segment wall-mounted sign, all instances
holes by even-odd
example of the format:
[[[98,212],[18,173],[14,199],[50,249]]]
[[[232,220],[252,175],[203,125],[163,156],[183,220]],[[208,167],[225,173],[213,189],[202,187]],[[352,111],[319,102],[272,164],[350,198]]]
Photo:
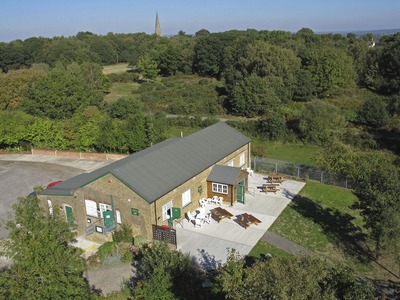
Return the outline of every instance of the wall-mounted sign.
[[[137,216],[139,215],[139,210],[136,208],[131,208],[131,211],[132,215]]]
[[[99,226],[95,226],[95,228],[96,232],[101,233],[105,232],[104,231],[103,227]]]

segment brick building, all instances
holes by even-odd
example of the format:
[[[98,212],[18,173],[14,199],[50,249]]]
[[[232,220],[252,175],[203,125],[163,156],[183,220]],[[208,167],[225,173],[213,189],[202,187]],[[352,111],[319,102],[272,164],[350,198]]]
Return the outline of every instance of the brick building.
[[[51,213],[57,207],[79,234],[104,233],[112,232],[120,224],[130,224],[135,235],[142,235],[148,239],[152,239],[152,225],[172,225],[172,220],[182,218],[187,211],[192,211],[199,207],[199,199],[205,197],[222,196],[227,204],[244,201],[248,174],[245,170],[250,164],[250,139],[226,124],[221,122],[185,137],[169,139],[92,172],[79,175],[42,191],[41,195],[42,205],[47,207]]]

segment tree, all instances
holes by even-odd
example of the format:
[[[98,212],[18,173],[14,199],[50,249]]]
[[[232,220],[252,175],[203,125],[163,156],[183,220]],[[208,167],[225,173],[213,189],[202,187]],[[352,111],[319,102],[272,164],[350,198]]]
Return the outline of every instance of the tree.
[[[266,138],[271,140],[275,140],[280,138],[283,137],[286,131],[286,123],[284,118],[276,114],[267,114],[264,118],[257,122],[257,131],[259,135],[263,138]]]
[[[24,141],[29,143],[29,131],[31,126],[36,122],[34,117],[20,111],[0,111],[0,148],[13,147],[18,147],[22,146]]]
[[[312,74],[316,83],[316,92],[319,97],[331,97],[337,94],[340,88],[345,87],[351,87],[355,85],[355,80],[356,76],[353,65],[353,62],[351,58],[345,51],[333,48],[334,47],[325,47],[312,50],[308,50],[303,56],[302,61],[303,67]]]
[[[389,244],[394,242],[398,243],[400,239],[400,231],[393,232],[393,229],[398,227],[398,220],[395,219],[393,224],[392,218],[393,214],[398,213],[398,204],[400,200],[400,170],[393,164],[391,159],[386,154],[376,151],[367,151],[360,154],[356,161],[358,171],[354,176],[356,183],[354,192],[358,199],[353,205],[355,209],[360,209],[364,220],[365,227],[370,231],[370,235],[375,242],[376,257],[379,258],[380,252],[388,246],[393,249]],[[391,237],[392,241],[389,239],[383,237]]]
[[[11,269],[4,273],[3,284],[0,288],[0,296],[9,299],[52,299],[56,298],[69,299],[90,299],[90,289],[82,275],[85,268],[85,262],[79,255],[78,249],[67,244],[73,239],[73,234],[69,229],[69,225],[59,217],[58,209],[54,208],[50,214],[44,211],[39,205],[40,199],[36,197],[30,196],[25,198],[19,198],[18,203],[12,206],[15,212],[15,219],[8,222],[5,227],[9,232],[8,240],[2,240],[2,255],[11,258],[13,262]]]
[[[314,78],[310,72],[306,70],[302,69],[300,69],[296,71],[295,75],[297,80],[296,85],[296,87],[294,91],[293,99],[297,101],[309,101],[315,96],[316,92],[316,82]]]
[[[357,119],[360,123],[374,128],[378,128],[383,126],[387,124],[388,120],[388,113],[386,108],[386,104],[378,97],[371,97],[366,100],[364,104],[361,108],[357,113]]]
[[[342,134],[346,124],[344,118],[336,107],[319,100],[317,101],[313,101],[306,105],[300,117],[299,128],[303,138],[309,142],[312,142],[318,144],[323,144]]]
[[[276,110],[280,103],[280,101],[277,97],[273,89],[269,87],[269,82],[264,78],[255,75],[251,75],[235,83],[230,94],[230,101],[232,113],[241,116],[252,117],[262,115],[268,112],[272,112]]]
[[[296,72],[300,69],[300,61],[296,56],[294,52],[279,46],[272,45],[264,41],[257,41],[245,47],[244,55],[239,60],[237,64],[237,69],[242,75],[242,77],[246,77],[250,75],[256,75],[266,79],[269,83],[269,85],[281,101],[286,102],[292,99],[297,82]]]
[[[135,99],[135,98],[128,97],[124,97],[118,99],[114,102],[111,103],[108,109],[108,111],[109,115],[113,118],[124,119],[130,115],[130,114],[134,114],[140,111],[142,111],[143,108],[141,102]]]
[[[47,75],[44,71],[32,69],[22,69],[20,70],[10,71],[4,74],[0,73],[0,110],[14,110],[20,108],[23,98],[29,88],[35,81]]]
[[[229,254],[228,260],[218,273],[217,280],[225,294],[226,299],[247,299],[251,300],[272,299],[370,299],[373,295],[372,290],[370,286],[363,286],[356,281],[352,270],[342,266],[335,266],[317,257],[303,256],[298,256],[287,258],[273,257],[270,261],[260,260],[251,265],[246,266],[244,260],[237,257],[234,251]]]
[[[155,60],[148,55],[141,55],[138,60],[137,67],[139,71],[146,79],[153,80],[156,78],[159,73],[159,69],[157,68],[157,64]]]
[[[48,75],[39,79],[30,87],[22,104],[22,109],[26,112],[34,115],[45,116],[54,119],[63,119],[71,117],[78,109],[91,105],[99,106],[103,98],[105,88],[100,79],[102,75],[96,75],[95,72],[101,72],[100,69],[92,68],[92,66],[87,64],[80,66],[76,64],[72,64],[65,67],[60,65],[48,72]]]
[[[172,251],[166,243],[154,243],[151,248],[145,246],[141,248],[137,258],[139,260],[137,266],[137,271],[140,281],[132,287],[131,291],[133,295],[139,296],[144,296],[144,299],[203,299],[198,295],[201,293],[200,280],[196,272],[195,268],[192,264],[189,256],[177,251]]]
[[[395,34],[384,37],[380,40],[379,44],[382,49],[378,58],[379,72],[380,76],[382,76],[384,80],[380,81],[381,85],[379,88],[380,91],[385,94],[397,94],[400,90],[400,32]]]

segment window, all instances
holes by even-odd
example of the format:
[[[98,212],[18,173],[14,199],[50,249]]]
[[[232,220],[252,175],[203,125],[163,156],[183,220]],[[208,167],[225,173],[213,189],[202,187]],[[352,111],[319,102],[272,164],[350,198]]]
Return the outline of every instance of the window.
[[[116,220],[118,224],[122,224],[122,220],[121,213],[119,209],[117,209],[116,212]]]
[[[162,207],[162,211],[163,221],[164,221],[170,218],[172,213],[172,201],[169,202],[163,206]]]
[[[190,189],[188,190],[183,193],[182,194],[182,207],[184,207],[188,205],[190,202],[191,204],[191,194]]]
[[[245,153],[242,153],[240,156],[240,166],[241,168],[244,164],[245,166]]]
[[[89,216],[96,217],[96,218],[98,217],[97,204],[95,201],[91,200],[85,200],[86,214]]]
[[[228,162],[228,166],[233,167],[233,160],[232,160]]]
[[[52,201],[49,199],[47,199],[49,209],[49,213],[52,217],[53,216],[53,212]]]
[[[107,204],[99,203],[100,211],[101,218],[103,218],[103,212],[108,211],[112,211],[112,206]]]
[[[228,186],[224,184],[214,183],[212,183],[212,191],[217,193],[228,194]]]

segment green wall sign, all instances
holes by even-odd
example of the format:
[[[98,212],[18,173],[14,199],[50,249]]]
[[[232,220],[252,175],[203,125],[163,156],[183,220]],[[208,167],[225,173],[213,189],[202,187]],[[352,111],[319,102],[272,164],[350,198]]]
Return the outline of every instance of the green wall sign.
[[[139,210],[136,208],[131,208],[131,211],[132,215],[137,216],[139,215]]]

